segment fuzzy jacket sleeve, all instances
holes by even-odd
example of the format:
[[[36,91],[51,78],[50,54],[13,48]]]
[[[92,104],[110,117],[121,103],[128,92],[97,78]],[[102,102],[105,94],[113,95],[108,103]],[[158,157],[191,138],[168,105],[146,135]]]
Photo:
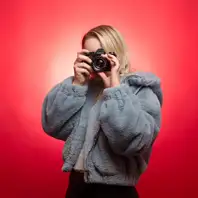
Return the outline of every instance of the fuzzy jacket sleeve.
[[[121,155],[129,157],[143,151],[151,146],[156,137],[158,133],[160,128],[161,116],[161,106],[159,101],[155,93],[148,87],[144,87],[139,91],[137,95],[133,94],[130,86],[125,84],[121,84],[120,86],[112,88],[108,88],[104,90],[103,97],[103,101],[100,114],[100,118],[101,126],[105,134],[108,139],[110,145],[114,152]]]
[[[88,86],[82,86],[72,85],[72,77],[70,77],[65,80],[54,87],[47,95],[44,100],[42,110],[42,126],[45,132],[49,135],[55,138],[63,140],[66,140],[69,135],[74,127],[74,126],[78,121],[79,118],[78,113],[83,105],[84,105],[86,99],[87,87]]]

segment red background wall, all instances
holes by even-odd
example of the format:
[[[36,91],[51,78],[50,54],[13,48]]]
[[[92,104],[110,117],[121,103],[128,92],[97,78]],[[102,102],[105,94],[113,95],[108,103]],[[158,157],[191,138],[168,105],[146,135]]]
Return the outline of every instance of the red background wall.
[[[164,94],[163,123],[160,135],[154,147],[152,158],[148,170],[142,177],[137,187],[142,198],[172,198],[197,197],[198,159],[198,142],[197,127],[198,119],[197,112],[198,108],[197,101],[198,94],[197,81],[196,38],[198,34],[197,24],[198,8],[196,1],[178,0],[169,0],[163,1],[151,0],[147,1],[125,0],[94,1],[88,0],[79,1],[75,0],[24,0],[12,1],[8,0],[1,3],[0,10],[1,25],[0,27],[1,35],[0,94],[0,130],[1,134],[0,143],[0,197],[5,198],[13,197],[18,198],[60,198],[64,196],[68,181],[68,174],[61,173],[63,143],[48,136],[42,131],[40,122],[42,101],[48,90],[55,84],[73,73],[72,67],[77,52],[80,48],[80,41],[83,34],[91,27],[101,24],[110,24],[115,26],[123,33],[129,46],[133,68],[154,72],[161,77]]]

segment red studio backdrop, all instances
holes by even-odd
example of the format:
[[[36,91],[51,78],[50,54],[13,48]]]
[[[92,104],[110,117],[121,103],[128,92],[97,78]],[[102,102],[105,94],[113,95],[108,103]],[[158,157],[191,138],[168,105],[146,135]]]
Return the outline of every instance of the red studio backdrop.
[[[111,0],[107,1],[103,0],[96,1],[88,0],[7,0],[1,2],[0,11],[1,50],[0,79],[0,135],[0,198],[60,198],[64,197],[68,182],[69,174],[61,172],[62,160],[62,150],[64,142],[53,139],[44,133],[41,126],[41,108],[44,97],[51,87],[73,73],[73,63],[80,48],[80,42],[83,34],[92,27],[101,24],[111,24],[120,30],[124,36],[129,48],[133,68],[137,70],[152,71],[161,77],[164,95],[163,122],[160,134],[154,146],[149,168],[141,178],[137,186],[141,198],[193,198],[198,197],[197,183],[198,173],[198,132],[197,128],[198,118],[198,108],[197,99],[198,95],[197,80],[198,71],[196,65],[197,61],[196,56],[197,51],[196,38],[198,34],[198,1],[174,0],[166,0],[162,1],[152,0]]]

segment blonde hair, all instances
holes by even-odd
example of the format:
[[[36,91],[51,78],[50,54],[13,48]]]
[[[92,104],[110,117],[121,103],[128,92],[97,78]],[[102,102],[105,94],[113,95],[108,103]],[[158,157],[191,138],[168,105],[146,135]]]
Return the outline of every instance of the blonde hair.
[[[86,40],[92,37],[98,39],[102,47],[105,51],[107,53],[111,52],[115,52],[120,63],[120,75],[124,75],[128,73],[129,72],[130,62],[129,64],[129,59],[125,42],[121,34],[114,27],[107,25],[101,25],[96,27],[95,27],[88,31],[84,36],[82,40],[82,47],[83,47]]]

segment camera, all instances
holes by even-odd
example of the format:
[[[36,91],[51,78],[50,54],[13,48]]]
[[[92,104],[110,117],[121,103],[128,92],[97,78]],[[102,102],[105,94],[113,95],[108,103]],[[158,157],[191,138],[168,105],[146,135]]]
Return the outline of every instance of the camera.
[[[111,66],[110,61],[106,58],[101,56],[102,54],[106,54],[105,50],[101,48],[96,51],[97,52],[93,52],[85,53],[86,57],[87,56],[92,60],[92,64],[91,65],[92,69],[96,72],[102,72],[111,71]],[[109,53],[115,56],[117,55],[113,52]]]

